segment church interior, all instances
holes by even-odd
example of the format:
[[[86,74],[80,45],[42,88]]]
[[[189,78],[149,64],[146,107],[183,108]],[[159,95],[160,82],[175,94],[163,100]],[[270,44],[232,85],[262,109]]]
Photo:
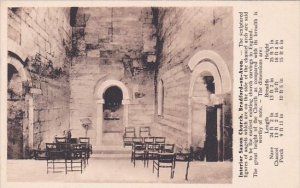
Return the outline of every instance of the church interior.
[[[52,7],[12,7],[8,9],[7,38],[7,164],[8,179],[12,181],[36,181],[37,177],[42,181],[68,181],[91,182],[176,182],[209,183],[230,183],[232,174],[232,114],[233,26],[232,7]],[[77,143],[84,139],[88,139],[88,144],[75,146],[85,148],[88,152],[84,154],[73,153],[76,158],[80,155],[84,160],[80,162],[81,172],[69,172],[67,159],[61,164],[54,162],[62,156],[57,154],[55,159],[48,159],[51,147],[58,147],[54,144],[60,139],[67,138],[63,142]],[[152,150],[146,140],[164,137],[164,143],[171,145],[173,156],[170,175],[169,169],[160,169],[159,154],[150,155]],[[48,165],[67,166],[61,173],[52,173],[53,168],[48,171]],[[31,173],[18,172],[22,165],[31,167]],[[176,156],[187,153],[182,160],[188,163],[179,163]],[[73,145],[63,145],[72,151]],[[142,136],[144,129],[147,136]]]

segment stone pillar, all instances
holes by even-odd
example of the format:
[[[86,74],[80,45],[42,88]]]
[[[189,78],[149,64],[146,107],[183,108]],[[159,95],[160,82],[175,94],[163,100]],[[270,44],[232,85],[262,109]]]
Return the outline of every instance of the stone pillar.
[[[96,133],[96,143],[97,145],[101,145],[102,143],[102,134],[103,118],[103,107],[104,101],[103,99],[99,99],[96,101],[97,105],[97,115],[96,113],[97,118]]]
[[[122,102],[123,106],[124,104],[123,117],[123,123],[124,127],[127,127],[128,125],[128,121],[129,107],[130,101],[128,99],[124,99]]]
[[[205,97],[192,97],[192,103],[190,108],[191,118],[190,116],[191,126],[190,130],[191,132],[191,143],[193,146],[204,147],[204,143],[206,135],[205,126],[206,128],[206,108],[207,98]]]
[[[218,160],[221,161],[222,159],[222,133],[223,128],[222,121],[222,110],[221,108],[217,108],[217,133],[218,149]]]
[[[27,103],[28,107],[28,135],[29,133],[28,138],[28,145],[30,149],[33,149],[34,142],[33,133],[34,135],[33,124],[33,112],[34,114],[33,105],[33,99],[31,95],[27,94],[26,96],[26,100],[28,104]]]
[[[192,111],[193,113],[192,106],[192,97],[189,97],[188,102],[188,146],[191,146],[192,142]]]

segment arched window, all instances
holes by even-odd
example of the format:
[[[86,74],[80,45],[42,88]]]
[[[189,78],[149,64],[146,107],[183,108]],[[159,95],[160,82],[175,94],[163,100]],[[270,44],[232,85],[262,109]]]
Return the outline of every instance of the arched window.
[[[157,90],[158,94],[158,115],[161,116],[163,115],[164,97],[164,87],[163,82],[161,79],[158,84],[158,92]]]

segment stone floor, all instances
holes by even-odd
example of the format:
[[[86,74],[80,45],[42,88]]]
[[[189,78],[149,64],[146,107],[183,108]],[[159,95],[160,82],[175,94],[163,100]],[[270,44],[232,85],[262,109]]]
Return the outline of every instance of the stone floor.
[[[161,177],[157,178],[156,173],[152,173],[152,161],[149,165],[149,168],[144,168],[142,161],[137,161],[136,168],[128,159],[110,160],[90,159],[88,165],[82,174],[77,171],[69,172],[65,175],[64,171],[54,173],[50,171],[47,175],[46,170],[46,161],[42,160],[8,160],[7,171],[7,177],[9,182],[44,182],[48,181],[53,182],[78,182],[101,183],[152,183],[150,182],[166,183],[231,183],[232,175],[232,162],[204,162],[194,161],[190,163],[189,176],[189,181],[184,180],[185,175],[186,163],[182,162],[176,162],[175,176],[174,179],[170,179],[170,169],[163,169],[159,172]]]

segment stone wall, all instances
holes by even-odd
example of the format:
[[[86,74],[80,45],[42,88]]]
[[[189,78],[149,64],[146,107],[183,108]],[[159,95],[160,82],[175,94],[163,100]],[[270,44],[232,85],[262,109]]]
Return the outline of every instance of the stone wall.
[[[85,132],[81,124],[81,119],[88,118],[92,121],[91,127],[88,133],[92,143],[96,143],[97,121],[97,99],[101,98],[100,94],[97,90],[105,80],[116,80],[122,82],[126,87],[129,93],[129,115],[128,126],[152,126],[154,109],[154,90],[155,54],[155,45],[156,39],[154,35],[156,31],[154,25],[152,24],[153,16],[151,8],[78,8],[74,25],[73,26],[73,39],[74,57],[72,62],[70,82],[71,92],[71,127],[74,135],[83,136]]]
[[[169,142],[173,142],[184,147],[188,144],[188,117],[189,112],[188,99],[191,75],[191,71],[188,67],[189,60],[195,53],[204,50],[208,50],[213,51],[220,55],[226,63],[230,73],[232,76],[233,52],[233,28],[232,8],[214,8],[207,7],[203,8],[158,8],[158,14],[157,25],[158,31],[157,48],[158,52],[157,61],[159,64],[157,81],[163,80],[164,86],[164,104],[162,116],[156,116],[156,128],[162,135],[166,135]],[[225,125],[231,127],[231,97],[230,93],[225,107]]]
[[[23,94],[32,97],[33,102],[30,108],[33,108],[33,113],[31,117],[23,117],[33,123],[33,125],[25,124],[23,127],[24,136],[28,138],[28,126],[33,126],[33,149],[45,147],[45,142],[52,142],[55,135],[62,135],[63,130],[69,129],[69,102],[70,98],[69,79],[69,74],[71,47],[71,41],[70,12],[69,8],[10,8],[8,11],[8,45],[9,55],[19,59],[21,65],[28,73],[27,77],[32,80],[22,84],[26,86]],[[24,144],[28,150],[32,149],[27,140]],[[28,111],[28,106],[23,110]],[[14,128],[8,125],[8,129]]]

